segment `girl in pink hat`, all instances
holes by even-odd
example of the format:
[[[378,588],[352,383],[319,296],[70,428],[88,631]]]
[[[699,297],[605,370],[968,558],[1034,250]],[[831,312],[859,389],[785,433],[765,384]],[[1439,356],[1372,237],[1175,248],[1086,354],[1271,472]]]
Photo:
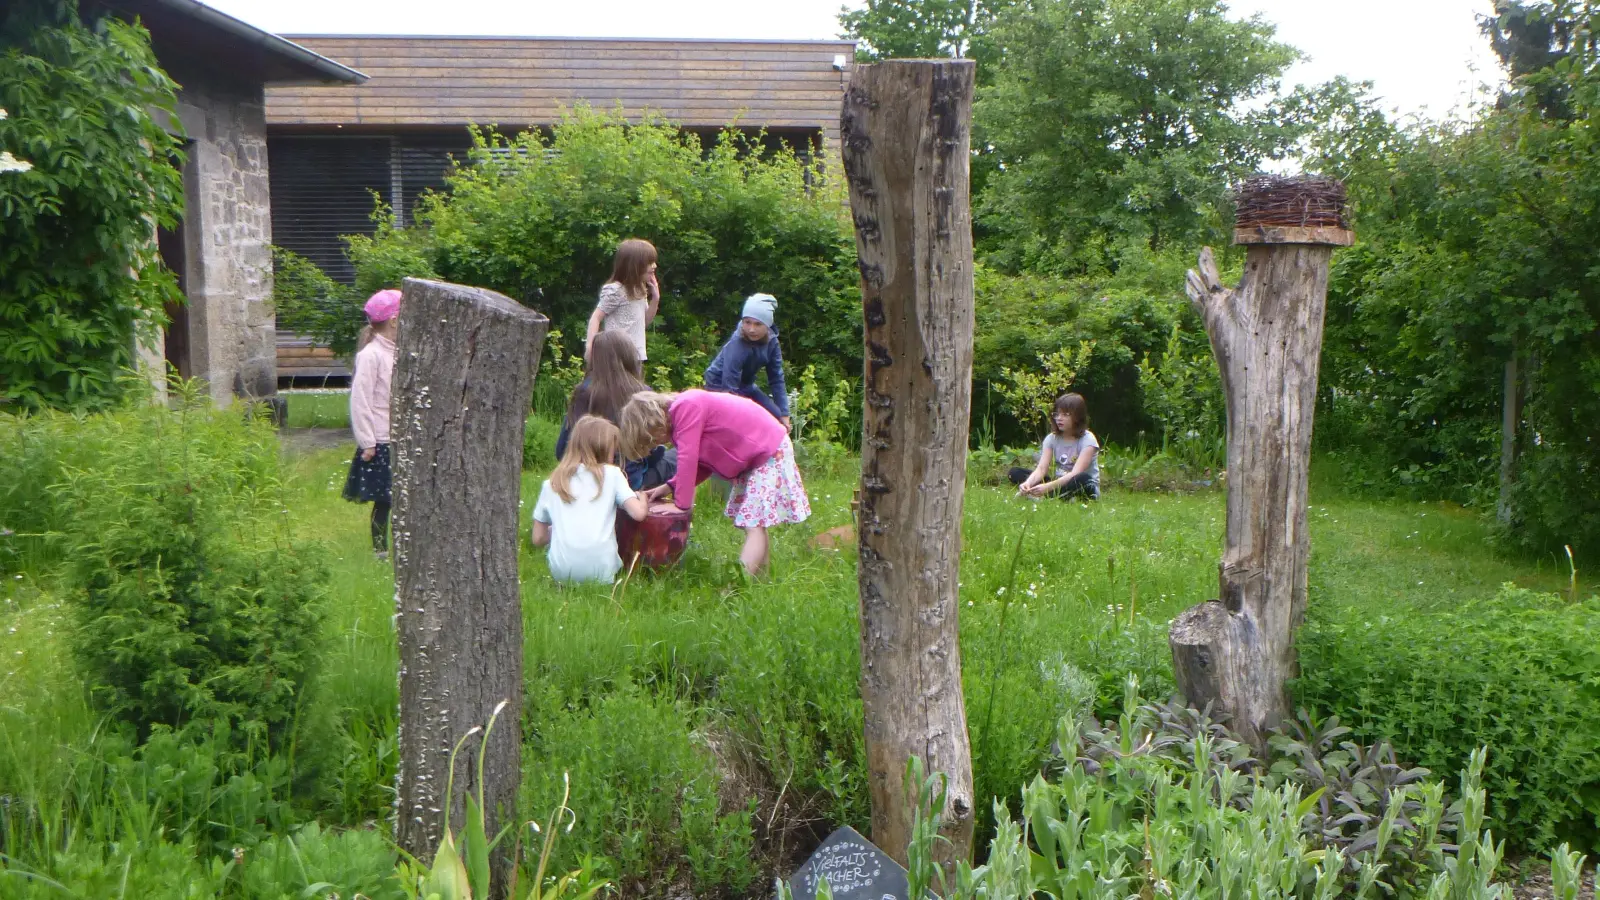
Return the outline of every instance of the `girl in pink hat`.
[[[388,535],[391,504],[390,419],[390,392],[395,359],[395,337],[402,292],[391,289],[376,292],[364,305],[370,336],[358,351],[355,359],[350,398],[350,420],[357,447],[343,493],[344,498],[353,502],[372,503],[371,538],[374,552],[380,560],[388,559]]]

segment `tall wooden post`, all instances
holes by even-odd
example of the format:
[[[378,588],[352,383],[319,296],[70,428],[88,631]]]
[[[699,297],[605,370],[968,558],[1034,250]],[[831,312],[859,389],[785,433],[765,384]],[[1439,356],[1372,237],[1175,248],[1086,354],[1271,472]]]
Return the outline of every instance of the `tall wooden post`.
[[[920,756],[929,772],[944,773],[948,791],[941,830],[950,841],[944,860],[969,859],[974,822],[973,785],[961,679],[957,588],[970,406],[974,308],[969,181],[970,115],[974,81],[974,63],[954,60],[899,60],[855,68],[841,115],[841,137],[859,257],[865,326],[864,417],[859,543],[862,691],[874,842],[903,863],[912,821],[907,807],[918,786],[902,783],[909,756]]]
[[[549,320],[495,292],[445,283],[407,278],[401,307],[392,403],[396,617],[400,654],[400,708],[396,838],[402,849],[428,861],[441,836],[442,812],[449,801],[453,826],[463,823],[463,798],[482,780],[490,836],[515,812],[520,773],[523,640],[518,568],[519,497],[523,431]],[[476,771],[477,745],[469,741],[458,760],[453,796],[445,798],[451,747],[473,727],[483,725],[500,701],[509,701],[491,736],[482,771]],[[497,883],[506,884],[508,858],[506,841],[497,860]]]
[[[1298,671],[1292,635],[1305,613],[1309,545],[1306,522],[1310,445],[1332,248],[1350,244],[1354,238],[1343,226],[1343,187],[1333,182],[1262,178],[1245,185],[1234,242],[1248,246],[1244,277],[1238,288],[1224,288],[1209,247],[1200,252],[1198,269],[1187,273],[1187,293],[1204,321],[1221,374],[1227,407],[1227,497],[1226,534],[1219,579],[1220,599],[1188,609],[1174,621],[1169,636],[1179,688],[1196,707],[1212,704],[1230,714],[1232,727],[1259,749],[1265,748],[1267,733],[1291,715],[1285,683]],[[1280,225],[1286,211],[1299,225]],[[1250,223],[1247,212],[1268,224]]]

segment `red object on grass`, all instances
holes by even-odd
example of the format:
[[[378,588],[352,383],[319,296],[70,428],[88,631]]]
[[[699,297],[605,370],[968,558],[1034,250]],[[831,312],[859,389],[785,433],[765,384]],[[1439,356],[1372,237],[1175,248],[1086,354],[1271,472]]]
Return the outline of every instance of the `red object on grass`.
[[[676,564],[683,554],[687,542],[691,521],[691,512],[679,510],[669,503],[653,507],[644,522],[636,522],[625,514],[619,514],[616,519],[616,531],[618,550],[625,569],[632,565],[635,552],[639,557],[639,564],[652,568],[665,568]]]

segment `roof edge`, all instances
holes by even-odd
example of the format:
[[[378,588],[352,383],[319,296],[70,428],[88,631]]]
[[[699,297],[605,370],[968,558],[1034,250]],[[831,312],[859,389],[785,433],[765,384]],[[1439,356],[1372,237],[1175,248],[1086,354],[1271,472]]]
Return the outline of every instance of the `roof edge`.
[[[408,40],[413,41],[440,40],[527,41],[561,41],[638,42],[689,44],[774,44],[833,46],[855,46],[858,42],[854,39],[710,38],[685,38],[614,36],[500,35],[466,34],[382,34],[328,33],[324,34],[300,33],[285,37],[291,40]],[[192,2],[192,0],[160,0],[160,2]]]
[[[360,84],[369,80],[367,75],[315,52],[291,40],[256,27],[196,0],[150,0],[155,3],[204,22],[236,36],[265,50],[293,60],[318,72],[328,80],[351,84]]]

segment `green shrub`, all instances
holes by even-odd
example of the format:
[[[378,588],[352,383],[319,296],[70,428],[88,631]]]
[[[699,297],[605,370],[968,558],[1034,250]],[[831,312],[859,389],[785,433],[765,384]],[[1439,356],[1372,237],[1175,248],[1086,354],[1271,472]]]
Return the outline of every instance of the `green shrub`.
[[[553,469],[556,463],[555,449],[560,430],[559,422],[549,420],[538,414],[530,414],[525,421],[522,466],[524,470],[536,472],[547,472]]]
[[[700,890],[714,888],[745,890],[758,878],[749,809],[719,812],[718,773],[706,744],[686,728],[686,712],[677,702],[656,697],[628,685],[624,685],[585,708],[568,709],[554,691],[534,700],[540,711],[529,734],[521,804],[521,820],[541,820],[561,801],[566,785],[563,773],[570,773],[571,794],[567,805],[577,812],[574,826],[559,844],[550,870],[562,872],[577,868],[585,855],[604,856],[629,877],[659,886],[689,877]]]
[[[135,340],[152,338],[163,321],[163,303],[181,300],[174,277],[161,266],[152,230],[176,226],[183,204],[179,143],[157,119],[175,123],[175,84],[158,68],[144,28],[104,17],[90,27],[79,22],[76,2],[23,1],[0,22],[0,30],[26,27],[24,34],[0,33],[0,106],[10,113],[0,120],[0,147],[32,162],[32,170],[0,176],[0,405],[103,407],[119,394],[118,372],[133,365]]]
[[[211,411],[206,400],[185,390],[176,410],[140,404],[80,421],[75,434],[98,453],[93,465],[65,470],[54,492],[56,523],[64,550],[63,591],[75,615],[74,653],[98,703],[146,733],[155,725],[178,727],[198,718],[229,725],[240,740],[268,749],[283,744],[316,660],[326,574],[320,553],[292,538],[281,493],[277,436],[268,425],[244,420],[237,411]]]
[[[1053,760],[1025,785],[1015,809],[997,798],[993,804],[995,831],[985,864],[974,869],[961,862],[946,894],[962,900],[1023,900],[1040,895],[1098,900],[1132,897],[1253,897],[1262,900],[1334,900],[1340,896],[1491,900],[1507,894],[1493,879],[1505,847],[1486,829],[1486,803],[1481,779],[1486,751],[1474,750],[1460,779],[1461,798],[1452,804],[1443,785],[1423,769],[1403,769],[1387,745],[1332,744],[1344,731],[1335,723],[1302,722],[1292,737],[1279,735],[1266,759],[1257,759],[1240,739],[1207,715],[1177,703],[1140,703],[1137,677],[1124,680],[1121,712],[1103,724],[1079,709],[1060,718]],[[921,760],[910,760],[907,782],[922,785],[915,806],[908,868],[913,885],[945,882],[931,861],[943,799],[940,777],[921,778]],[[1581,863],[1562,848],[1555,857],[1565,885]]]
[[[1196,470],[1220,469],[1226,466],[1226,432],[1225,405],[1219,371],[1205,333],[1185,332],[1179,322],[1174,322],[1164,351],[1154,363],[1148,351],[1139,365],[1139,386],[1146,413],[1159,425],[1163,448]]]
[[[245,897],[251,900],[275,900],[285,897],[365,897],[371,900],[399,900],[405,895],[394,873],[397,853],[382,832],[370,829],[332,830],[310,823],[288,833],[268,839],[246,855],[241,878]]]
[[[1294,688],[1296,698],[1321,715],[1338,715],[1364,740],[1389,739],[1402,757],[1440,772],[1458,769],[1479,745],[1490,748],[1484,776],[1495,818],[1513,845],[1543,851],[1563,839],[1585,848],[1600,847],[1600,700],[1600,648],[1593,638],[1600,628],[1600,600],[1577,604],[1508,585],[1495,597],[1415,614],[1313,604],[1298,640],[1302,674]]]
[[[1321,792],[1307,792],[1293,779],[1255,779],[1243,773],[1249,758],[1234,738],[1190,709],[1158,725],[1145,707],[1103,732],[1064,720],[1059,743],[1065,755],[1053,780],[1038,776],[1021,791],[1019,819],[999,799],[993,804],[998,825],[985,865],[972,869],[961,863],[950,895],[961,900],[1021,900],[1040,895],[1112,900],[1134,896],[1205,897],[1247,896],[1267,900],[1333,900],[1340,897],[1459,898],[1463,900],[1495,900],[1509,892],[1493,880],[1505,847],[1486,829],[1482,750],[1474,753],[1461,777],[1461,802],[1448,806],[1441,783],[1396,785],[1366,819],[1373,838],[1363,846],[1329,846],[1308,830]]]
[[[1173,327],[1182,321],[1186,341],[1205,345],[1204,335],[1182,296],[1184,268],[1193,263],[1187,251],[1156,254],[1137,248],[1128,251],[1118,271],[1068,278],[1029,274],[1009,275],[981,265],[975,272],[976,316],[973,407],[974,435],[980,445],[1036,444],[1045,410],[1029,410],[1024,423],[1005,403],[1002,391],[1016,380],[1005,372],[1043,375],[1042,359],[1067,350],[1079,364],[1071,367],[1070,388],[1083,394],[1089,402],[1090,426],[1100,438],[1133,446],[1147,430],[1154,436],[1162,426],[1145,411],[1138,364],[1148,357],[1163,358]],[[1078,356],[1085,341],[1094,349],[1084,357]]]
[[[86,450],[84,436],[76,431],[77,418],[44,411],[38,414],[0,414],[0,573],[13,573],[25,568],[43,571],[58,554],[58,541],[51,539],[55,529],[62,524],[49,488],[60,481],[64,466],[81,457]]]
[[[709,145],[661,120],[627,124],[619,113],[602,113],[580,106],[547,137],[536,131],[508,138],[480,132],[470,161],[451,176],[449,194],[431,195],[416,209],[417,228],[381,230],[369,241],[351,241],[358,285],[383,283],[427,269],[448,280],[494,289],[541,311],[565,334],[582,336],[601,284],[610,276],[616,244],[628,236],[648,239],[658,247],[663,298],[650,337],[646,380],[661,389],[693,382],[735,326],[743,297],[757,290],[777,295],[785,356],[792,365],[816,364],[834,373],[858,371],[861,350],[858,277],[853,238],[838,186],[823,179],[816,163],[804,162],[788,149],[771,151],[731,130]]]

